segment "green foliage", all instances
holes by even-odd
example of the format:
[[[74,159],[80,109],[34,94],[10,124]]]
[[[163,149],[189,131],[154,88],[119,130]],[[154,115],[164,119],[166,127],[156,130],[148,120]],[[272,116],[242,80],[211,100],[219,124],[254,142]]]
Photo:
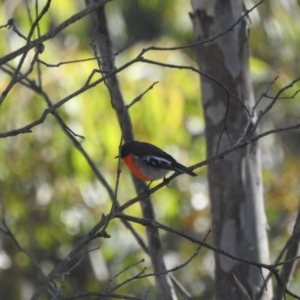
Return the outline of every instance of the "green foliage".
[[[27,134],[0,139],[0,173],[2,196],[8,225],[21,245],[36,257],[44,269],[48,271],[61,260],[104,214],[108,214],[111,207],[111,200],[85,159],[62,130],[52,115],[48,115],[45,121]],[[129,110],[136,139],[151,142],[164,149],[187,166],[205,160],[205,142],[202,133],[204,125],[198,74],[188,70],[169,69],[149,64],[137,63],[126,69],[118,75],[124,98],[127,105],[156,81],[160,82]],[[298,46],[299,28],[296,22],[295,11],[300,9],[289,4],[282,7],[282,1],[273,1],[272,6],[264,3],[252,19],[250,44],[252,57],[250,62],[257,95],[266,89],[266,85],[276,74],[280,76],[271,91],[272,95],[281,87],[299,74]],[[120,129],[110,99],[110,94],[105,85],[101,84],[71,99],[58,112],[66,124],[77,134],[83,135],[84,139],[77,138],[113,189],[116,183],[118,146],[121,138]],[[266,192],[267,213],[271,229],[271,245],[272,257],[276,256],[288,238],[298,206],[299,188],[299,160],[298,147],[282,134],[266,143],[263,157]],[[65,294],[89,290],[102,290],[110,278],[141,259],[146,261],[121,274],[115,281],[119,283],[147,267],[147,272],[152,272],[148,257],[139,247],[129,231],[118,220],[112,220],[107,229],[112,238],[94,242],[93,246],[100,247],[98,261],[88,255],[66,280]],[[117,7],[125,17],[130,16],[132,23],[128,24],[128,40],[134,32],[134,28],[140,28],[134,44],[124,50],[117,58],[118,67],[132,59],[144,48],[151,45],[170,46],[191,42],[191,25],[187,26],[189,3],[164,1],[134,1],[133,5],[146,15],[150,13],[157,21],[153,35],[143,32],[142,18],[135,19],[126,1],[116,1],[112,4]],[[160,222],[182,230],[204,236],[210,225],[207,190],[205,181],[206,169],[201,168],[196,179],[183,175],[152,196],[157,217]],[[84,19],[65,30],[55,38],[45,43],[45,50],[39,58],[48,64],[85,59],[94,55],[89,45],[91,37],[89,18]],[[42,279],[36,275],[32,261],[17,249],[7,236],[2,233],[0,245],[10,259],[9,267],[0,267],[1,291],[6,284],[11,294],[0,294],[0,299],[25,299],[22,284],[34,290]],[[42,96],[18,83],[10,92],[1,107],[0,115],[1,132],[17,129],[39,118],[47,106]],[[97,68],[96,61],[85,61],[51,67],[41,66],[43,88],[54,104],[84,85],[93,69]],[[212,253],[202,248],[195,261],[190,264],[188,275],[184,269],[174,274],[200,299],[212,298]],[[79,4],[68,1],[52,1],[50,10],[40,23],[41,35],[60,23],[80,9]],[[184,263],[195,251],[195,246],[162,231],[162,238],[171,267]],[[290,100],[283,100],[277,103],[263,128],[278,127],[292,123],[299,114],[296,97]],[[21,1],[11,8],[6,1],[0,17],[0,25],[5,24],[7,19],[13,17],[17,22],[17,28],[26,36],[30,27],[25,5]],[[195,63],[189,55],[193,50],[171,51],[151,51],[146,58],[161,62],[195,67]],[[2,28],[0,32],[1,45],[0,55],[4,56],[26,43],[10,30]],[[136,196],[128,170],[123,165],[117,199],[123,203]],[[147,290],[151,290],[151,280],[143,279],[137,286],[134,282],[122,287],[118,293],[141,295]],[[0,90],[4,91],[10,80],[10,76],[1,71]],[[139,204],[135,204],[125,212],[134,216],[141,216]],[[28,70],[34,51],[30,52],[21,72]],[[133,225],[136,231],[145,239],[144,227]],[[37,82],[37,67],[28,78]],[[202,183],[200,190],[193,184],[194,179]],[[299,90],[299,84],[289,91],[289,95]],[[34,11],[33,1],[29,1],[32,15]],[[202,207],[195,205],[200,201],[205,202]],[[13,67],[17,66],[18,60],[13,60]],[[277,152],[268,152],[275,147]],[[92,79],[100,78],[96,73]],[[299,273],[295,279],[299,281]],[[299,131],[296,135],[299,141]]]

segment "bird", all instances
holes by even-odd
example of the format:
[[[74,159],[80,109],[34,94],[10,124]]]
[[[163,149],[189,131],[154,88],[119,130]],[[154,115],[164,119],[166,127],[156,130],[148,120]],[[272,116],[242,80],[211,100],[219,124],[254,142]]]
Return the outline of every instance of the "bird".
[[[129,168],[134,175],[140,179],[144,181],[150,181],[150,182],[164,178],[169,171],[173,171],[181,173],[185,173],[191,176],[197,176],[197,174],[193,172],[189,169],[176,161],[173,157],[165,152],[161,149],[154,145],[146,142],[132,141],[128,141],[121,146],[120,151],[120,156],[125,163]]]

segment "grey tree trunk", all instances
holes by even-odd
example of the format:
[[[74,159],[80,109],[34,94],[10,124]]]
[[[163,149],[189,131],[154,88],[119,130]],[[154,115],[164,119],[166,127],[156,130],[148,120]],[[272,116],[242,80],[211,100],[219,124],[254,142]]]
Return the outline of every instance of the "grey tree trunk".
[[[243,148],[208,166],[208,175],[211,204],[212,224],[214,245],[234,255],[268,264],[269,260],[268,244],[266,230],[267,225],[264,210],[259,147],[257,143]],[[201,76],[201,86],[206,125],[207,151],[207,156],[212,157],[217,153],[228,148],[238,140],[249,118],[243,104],[250,110],[254,104],[253,90],[249,72],[248,61],[249,57],[247,35],[246,20],[244,19],[232,30],[211,42],[196,47],[197,60],[201,71],[213,77],[227,87],[230,92],[238,97],[241,102],[236,99],[221,86],[207,77]],[[216,299],[224,300],[247,299],[258,299],[258,294],[264,283],[259,269],[253,266],[244,264],[221,255],[215,254],[215,271]],[[212,0],[208,1],[198,0],[192,0],[193,9],[192,20],[194,25],[195,39],[198,42],[204,41],[224,32],[242,16],[244,4],[242,0]],[[272,293],[270,286],[260,299],[271,299]],[[244,287],[246,292],[242,292]]]
[[[148,226],[146,229],[148,244],[147,251],[151,259],[153,270],[156,275],[154,276],[157,290],[157,300],[177,300],[173,285],[170,276],[166,275],[166,268],[163,257],[163,252],[158,229],[153,227]],[[114,69],[115,58],[113,54],[111,41],[108,30],[104,6],[97,9],[93,17],[95,34],[94,41],[98,43],[99,48],[102,58],[99,63],[103,70],[110,71]],[[124,116],[123,117],[125,103],[119,85],[117,76],[115,75],[107,79],[107,83],[111,96],[111,102],[116,111],[121,128],[123,126]],[[147,197],[140,202],[144,218],[155,220],[155,214],[150,197]],[[122,129],[125,141],[133,140],[133,131],[129,115],[127,115],[126,121]],[[132,176],[138,194],[145,190],[146,185],[134,176]],[[96,0],[85,0],[87,6],[88,6],[96,2]]]

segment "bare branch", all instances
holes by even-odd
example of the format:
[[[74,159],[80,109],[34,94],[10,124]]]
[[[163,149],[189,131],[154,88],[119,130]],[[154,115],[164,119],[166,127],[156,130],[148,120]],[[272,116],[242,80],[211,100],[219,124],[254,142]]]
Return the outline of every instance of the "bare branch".
[[[292,235],[287,244],[287,249],[285,259],[285,264],[283,265],[282,270],[280,275],[282,279],[284,286],[288,286],[291,280],[297,262],[296,258],[298,253],[299,248],[300,236],[300,208],[299,208],[297,217]],[[284,290],[280,284],[277,284],[277,285],[275,289],[273,300],[281,300],[283,296],[284,292]],[[289,260],[293,260],[288,263],[286,262]]]
[[[254,133],[258,125],[261,120],[266,114],[267,112],[271,110],[273,106],[283,92],[290,88],[294,86],[294,84],[300,81],[300,76],[296,78],[291,82],[290,83],[279,90],[270,103],[264,110],[259,113],[256,121],[251,131],[250,136]]]
[[[100,248],[101,247],[96,247],[98,248],[91,249],[82,253],[81,257],[80,258],[76,263],[75,265],[71,267],[68,271],[61,274],[62,275],[57,275],[57,277],[60,277],[61,281],[61,286],[57,291],[53,297],[52,299],[55,300],[61,293],[64,289],[65,285],[65,277],[69,276],[72,272],[75,269],[82,263],[87,254]]]
[[[72,24],[76,22],[96,9],[101,6],[111,1],[112,0],[99,0],[94,4],[84,9],[71,17],[39,38],[35,40],[29,42],[29,43],[15,51],[8,54],[7,55],[0,58],[0,65],[1,65],[11,60],[35,47],[49,39],[53,38],[55,36],[60,32]]]
[[[259,268],[263,268],[268,270],[274,275],[276,279],[278,284],[283,288],[284,292],[292,296],[296,299],[300,299],[300,297],[296,295],[287,289],[279,274],[277,268],[276,270],[276,265],[270,265],[259,262],[254,261],[244,258],[239,257],[231,254],[223,250],[191,236],[184,232],[162,224],[154,220],[148,220],[144,218],[143,219],[123,214],[124,213],[116,213],[114,217],[122,219],[123,218],[129,221],[140,224],[144,226],[149,226],[158,228],[177,235],[182,237],[194,243],[201,245],[218,253],[226,256],[230,258]],[[285,261],[284,264],[289,262]]]
[[[2,215],[2,219],[1,221],[3,228],[0,229],[1,232],[10,238],[20,252],[24,253],[32,262],[40,277],[44,279],[46,278],[38,262],[34,256],[34,255],[24,248],[21,245],[16,237],[10,229],[7,223],[6,218],[6,214],[2,196],[2,193],[0,189],[0,203]],[[56,292],[56,291],[53,285],[49,282],[47,287],[52,294]]]
[[[143,298],[130,296],[118,294],[114,294],[97,292],[82,292],[84,293],[80,293],[73,295],[65,297],[58,298],[58,300],[68,300],[79,299],[85,297],[99,297],[96,299],[106,299],[111,298],[115,299],[134,300],[143,300]]]

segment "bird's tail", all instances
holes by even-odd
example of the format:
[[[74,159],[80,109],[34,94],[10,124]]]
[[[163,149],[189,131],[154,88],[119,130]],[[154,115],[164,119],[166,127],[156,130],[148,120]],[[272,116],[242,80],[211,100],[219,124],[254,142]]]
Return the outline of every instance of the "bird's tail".
[[[191,170],[184,166],[176,162],[173,162],[172,164],[172,168],[173,166],[175,170],[179,172],[188,174],[189,175],[194,177],[198,175],[197,174],[191,171]]]

